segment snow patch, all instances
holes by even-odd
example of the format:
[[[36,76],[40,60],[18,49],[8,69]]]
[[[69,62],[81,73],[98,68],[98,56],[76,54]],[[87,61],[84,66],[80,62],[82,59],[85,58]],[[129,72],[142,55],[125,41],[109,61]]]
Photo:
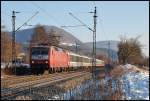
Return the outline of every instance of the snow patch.
[[[127,92],[125,89],[127,88],[124,88],[125,93],[127,96],[127,100],[131,100],[130,99],[134,100],[141,99],[145,100],[149,100],[149,75],[148,75],[144,73],[135,73],[131,72],[133,73],[129,72],[131,73],[125,74],[123,78],[124,82],[128,82],[129,88],[130,88]]]

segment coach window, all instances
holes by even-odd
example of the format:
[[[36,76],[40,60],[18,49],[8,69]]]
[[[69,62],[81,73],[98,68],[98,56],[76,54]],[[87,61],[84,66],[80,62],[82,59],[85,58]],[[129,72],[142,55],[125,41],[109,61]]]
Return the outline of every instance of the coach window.
[[[82,62],[85,62],[85,58],[81,57],[80,57],[82,60]]]
[[[88,58],[86,58],[86,63],[88,63]]]
[[[80,61],[78,62],[82,62],[82,57],[78,57],[80,58]]]
[[[86,63],[88,63],[88,58],[86,58]]]
[[[79,57],[79,62],[83,61],[82,60],[82,57]]]
[[[84,59],[84,62],[86,62],[86,58],[82,58]]]
[[[79,62],[79,58],[80,57],[76,56],[76,61]]]
[[[75,61],[78,62],[79,61],[78,56],[75,56]]]
[[[70,55],[70,59],[73,63],[73,57],[74,56]]]
[[[70,61],[72,61],[72,55],[70,55]]]
[[[76,56],[70,55],[71,60],[70,58],[70,60],[73,62],[77,61],[76,60]]]
[[[79,62],[82,62],[82,57],[79,57]]]
[[[73,61],[76,62],[76,56],[73,56]]]
[[[84,62],[86,62],[86,58],[83,58]]]
[[[80,59],[77,55],[76,59],[77,57],[77,62],[81,61],[80,60]]]

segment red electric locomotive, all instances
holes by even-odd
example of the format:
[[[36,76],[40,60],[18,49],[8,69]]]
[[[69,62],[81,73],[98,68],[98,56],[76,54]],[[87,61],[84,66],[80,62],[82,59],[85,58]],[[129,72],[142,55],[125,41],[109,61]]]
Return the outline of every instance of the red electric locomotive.
[[[66,70],[68,67],[69,69],[69,61],[68,63],[69,59],[68,53],[67,51],[57,47],[53,46],[33,46],[32,48],[31,46],[30,61],[31,71],[32,73],[36,73],[39,74],[39,73],[43,74],[45,70],[49,70],[49,72],[52,72]]]
[[[61,48],[54,46],[34,46],[30,48],[32,49],[31,50],[30,59],[31,72],[35,74],[43,74],[45,70],[48,70],[50,74],[51,73],[58,71],[64,71],[72,69],[72,70],[79,69],[81,67],[85,68],[86,69],[92,67],[92,58],[85,56],[70,52]],[[104,61],[97,59],[96,60],[96,67],[100,67],[99,68],[104,66]]]

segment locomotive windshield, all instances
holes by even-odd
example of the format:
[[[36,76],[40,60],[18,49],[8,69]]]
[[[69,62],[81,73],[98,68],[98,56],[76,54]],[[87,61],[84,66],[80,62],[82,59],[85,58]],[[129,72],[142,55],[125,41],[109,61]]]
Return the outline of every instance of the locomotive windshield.
[[[48,55],[48,48],[38,47],[34,48],[36,47],[32,48],[32,55]]]

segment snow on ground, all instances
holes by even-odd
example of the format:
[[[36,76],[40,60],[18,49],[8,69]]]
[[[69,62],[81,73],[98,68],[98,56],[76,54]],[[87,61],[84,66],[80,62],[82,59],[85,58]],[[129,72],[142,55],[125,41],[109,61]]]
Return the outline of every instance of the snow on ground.
[[[129,73],[124,75],[123,78],[124,83],[129,83],[127,84],[129,89],[126,89],[128,88],[124,86],[124,90],[123,90],[126,96],[126,99],[129,100],[149,100],[149,75],[148,73],[144,73],[138,72],[140,73],[131,72]]]
[[[135,68],[136,68],[136,66],[131,64],[127,64],[125,65],[121,65],[119,66],[125,69],[125,70],[129,70]]]
[[[127,99],[128,100],[149,100],[149,71],[143,69],[131,64],[127,64],[125,65],[121,65],[117,68],[118,70],[121,66],[122,72],[124,71],[125,73],[121,78],[121,80],[123,84],[123,90],[124,94],[123,98]]]

